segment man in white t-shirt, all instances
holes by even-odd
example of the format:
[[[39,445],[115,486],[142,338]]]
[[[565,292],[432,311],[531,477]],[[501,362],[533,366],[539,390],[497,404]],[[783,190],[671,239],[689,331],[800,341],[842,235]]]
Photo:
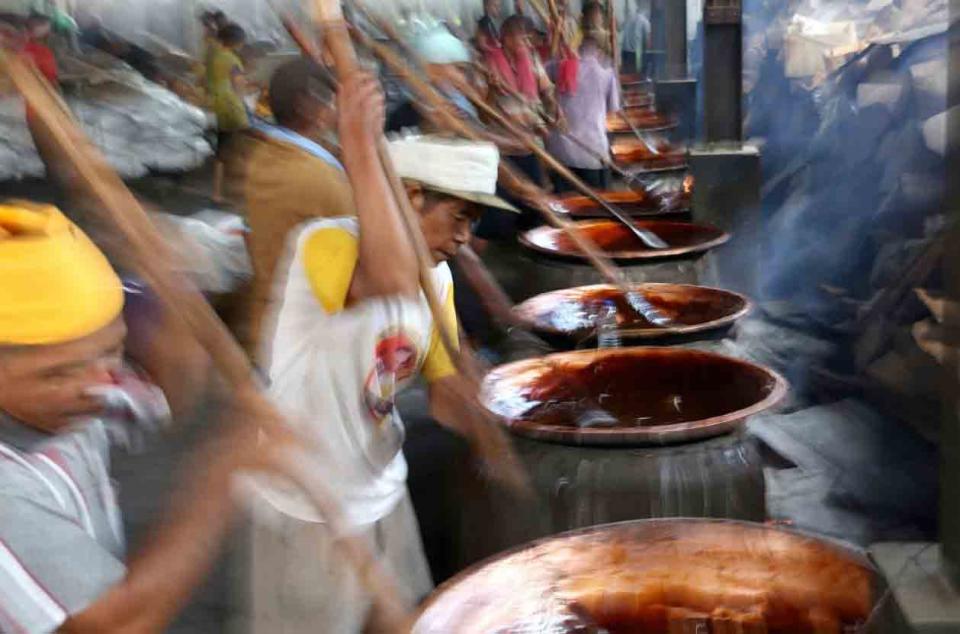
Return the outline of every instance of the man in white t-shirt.
[[[401,450],[405,432],[394,403],[396,394],[420,375],[429,383],[432,415],[442,424],[465,416],[457,370],[443,346],[419,283],[416,261],[376,155],[375,145],[383,124],[383,99],[372,78],[351,78],[341,86],[338,94],[342,158],[355,195],[357,217],[319,218],[303,223],[289,235],[286,264],[278,267],[274,313],[261,339],[267,344],[265,363],[273,399],[318,446],[319,456],[337,486],[336,492],[345,513],[346,526],[333,526],[294,491],[278,482],[259,482],[252,538],[251,603],[254,634],[295,634],[320,631],[332,634],[362,632],[371,621],[370,602],[337,547],[338,529],[366,536],[387,567],[395,573],[411,607],[431,590],[432,584],[406,486],[407,466]],[[456,335],[452,280],[447,263],[466,242],[483,205],[513,209],[495,196],[499,156],[495,145],[414,136],[389,143],[393,162],[404,183],[435,265],[431,272],[448,330]]]

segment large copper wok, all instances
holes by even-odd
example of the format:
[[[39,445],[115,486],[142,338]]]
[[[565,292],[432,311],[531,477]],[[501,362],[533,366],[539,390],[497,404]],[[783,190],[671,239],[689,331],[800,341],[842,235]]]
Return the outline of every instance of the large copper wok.
[[[610,257],[618,261],[635,260],[657,260],[703,253],[728,241],[730,237],[727,233],[713,226],[701,224],[661,221],[634,221],[637,225],[654,232],[671,246],[667,249],[654,250],[647,247],[626,227],[617,221],[607,220],[577,221],[576,226],[582,231]],[[583,258],[582,254],[566,233],[561,230],[545,225],[521,234],[518,241],[525,247],[549,256],[565,258]]]
[[[559,353],[513,363],[495,368],[484,378],[480,401],[515,434],[552,442],[589,445],[638,445],[690,441],[729,433],[743,424],[748,417],[771,408],[783,398],[787,390],[787,382],[772,370],[741,360],[697,350],[669,347],[665,348],[618,348]]]
[[[615,162],[623,168],[636,167],[649,170],[660,169],[673,169],[686,166],[687,162],[686,150],[662,138],[650,138],[642,140],[634,136],[621,136],[613,141],[611,145],[611,153]]]
[[[491,634],[504,632],[646,634],[697,632],[757,634],[808,634],[860,630],[869,620],[876,601],[876,572],[864,555],[850,547],[801,533],[757,524],[725,520],[668,519],[628,522],[592,528],[541,540],[498,556],[463,572],[442,586],[425,605],[412,630],[416,634]]]
[[[635,129],[639,131],[657,131],[670,129],[679,125],[676,117],[659,113],[653,110],[642,108],[632,108],[625,112],[632,126],[622,119],[624,118],[618,113],[611,113],[607,119],[607,131],[611,133],[628,133]]]
[[[620,291],[611,285],[593,285],[553,291],[530,298],[515,307],[515,312],[519,318],[538,334],[571,342],[593,337],[600,317],[611,303],[616,307],[616,317],[620,334],[625,339],[650,341],[712,331],[728,327],[750,311],[750,302],[746,297],[729,291],[693,285],[650,283],[636,285],[637,290],[664,315],[672,322],[666,327],[655,326],[629,307]]]
[[[601,191],[597,193],[607,202],[615,205],[626,214],[633,216],[662,216],[682,214],[689,214],[690,204],[690,194],[681,187],[669,192],[660,193],[647,190]],[[592,198],[571,194],[560,199],[572,218],[609,218],[610,214]]]

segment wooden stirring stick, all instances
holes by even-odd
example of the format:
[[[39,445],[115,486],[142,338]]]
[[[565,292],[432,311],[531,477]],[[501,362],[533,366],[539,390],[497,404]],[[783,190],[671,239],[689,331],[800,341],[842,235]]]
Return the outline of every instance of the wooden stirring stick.
[[[652,232],[638,227],[627,218],[625,214],[591,188],[538,143],[534,135],[487,103],[475,88],[462,81],[453,86],[470,100],[473,104],[498,124],[514,135],[526,147],[553,170],[571,183],[584,195],[592,199],[625,226],[645,244],[653,249],[668,249],[669,245]],[[360,10],[370,22],[402,46],[403,41],[392,25],[372,15],[365,6],[356,2]],[[404,46],[409,57],[414,58],[414,52]],[[420,60],[414,59],[421,66]],[[359,29],[354,30],[359,33]]]
[[[269,434],[280,438],[289,437],[292,433],[280,414],[259,390],[246,355],[198,291],[189,287],[189,282],[172,274],[176,257],[160,235],[140,204],[77,126],[52,88],[35,69],[0,51],[0,69],[8,75],[31,109],[33,114],[49,131],[62,157],[79,178],[80,183],[99,204],[97,209],[105,225],[122,239],[124,255],[174,317],[182,320],[205,349],[234,391],[235,398],[244,402],[250,414]],[[317,464],[303,462],[302,454],[290,460],[290,452],[275,452],[276,469],[302,488],[318,511],[338,534],[347,559],[376,605],[397,624],[409,623],[409,616],[403,605],[393,576],[380,563],[364,540],[343,530],[346,525],[343,513],[325,482],[317,474]],[[407,631],[404,625],[398,625],[396,632]]]
[[[460,81],[455,87],[469,99],[477,107],[520,139],[522,143],[553,170],[571,183],[583,194],[595,201],[616,219],[624,225],[646,245],[654,249],[666,249],[670,246],[651,231],[638,227],[620,210],[595,191],[539,144],[531,134],[486,103],[473,87]]]
[[[530,495],[529,481],[518,457],[514,451],[507,435],[498,422],[478,401],[481,374],[475,361],[469,354],[460,352],[454,334],[450,332],[443,318],[443,310],[434,286],[431,272],[433,261],[422,233],[417,215],[395,170],[385,137],[380,136],[377,149],[379,158],[401,213],[401,217],[417,258],[420,284],[424,292],[442,344],[467,384],[457,395],[472,408],[459,420],[446,422],[456,425],[478,454],[490,468],[490,475],[505,484],[517,495]],[[343,77],[358,70],[357,58],[344,21],[339,0],[316,0],[314,7],[338,76]],[[298,31],[290,20],[283,20],[287,28]],[[321,65],[324,61],[314,54],[313,60]]]
[[[527,325],[512,314],[513,303],[496,281],[483,262],[472,250],[469,245],[463,245],[455,259],[460,266],[468,283],[473,286],[480,297],[484,306],[501,326],[528,330]],[[322,65],[322,57],[305,35],[287,14],[278,13],[282,23],[303,54]]]
[[[621,291],[635,310],[653,324],[663,324],[668,322],[643,296],[634,289],[624,275],[576,225],[560,215],[562,205],[548,196],[543,190],[505,163],[501,161],[500,170],[503,184],[540,211],[549,223],[565,232],[602,276]],[[422,112],[441,129],[448,129],[465,138],[480,140],[480,135],[463,120],[449,112],[446,107],[446,98],[433,86],[422,78],[390,48],[374,40],[364,33],[356,29],[352,32],[362,44],[371,50],[394,72],[404,80],[420,100],[417,104],[424,107]]]
[[[583,194],[595,201],[616,219],[622,223],[649,247],[656,249],[666,249],[670,246],[653,233],[638,227],[626,218],[624,212],[605,199],[580,179],[541,146],[531,133],[486,102],[473,86],[462,83],[454,86],[476,106],[497,123],[515,135],[530,151],[534,153],[552,169],[574,185]],[[407,46],[403,45],[403,40],[392,25],[376,17],[360,2],[354,3],[369,21],[403,47],[409,57],[415,58],[415,53]],[[521,98],[518,92],[507,86],[502,87],[514,97]],[[421,66],[420,60],[413,59]]]

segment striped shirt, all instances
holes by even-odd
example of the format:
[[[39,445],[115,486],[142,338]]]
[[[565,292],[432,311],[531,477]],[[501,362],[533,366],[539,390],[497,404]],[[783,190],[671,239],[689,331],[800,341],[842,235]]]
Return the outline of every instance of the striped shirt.
[[[80,613],[125,576],[124,542],[119,508],[109,475],[109,440],[105,424],[98,420],[86,422],[57,435],[49,435],[19,423],[0,413],[0,632],[35,634],[55,631],[73,614]]]

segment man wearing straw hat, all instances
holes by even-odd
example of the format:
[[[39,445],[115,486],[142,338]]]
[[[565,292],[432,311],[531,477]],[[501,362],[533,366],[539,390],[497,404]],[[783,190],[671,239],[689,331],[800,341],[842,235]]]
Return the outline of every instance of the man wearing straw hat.
[[[260,502],[255,509],[251,551],[250,596],[254,632],[276,634],[324,631],[332,634],[361,632],[376,620],[368,598],[338,552],[338,537],[343,531],[365,536],[400,582],[400,589],[411,606],[431,590],[432,584],[406,486],[407,466],[401,450],[405,432],[394,403],[397,393],[421,376],[429,383],[431,413],[441,424],[472,416],[463,399],[463,386],[419,286],[417,263],[396,210],[390,190],[382,176],[376,147],[383,125],[383,98],[375,79],[362,75],[344,81],[337,97],[343,162],[353,187],[358,216],[310,220],[295,231],[288,242],[286,274],[277,277],[275,313],[264,334],[270,391],[278,404],[317,445],[328,471],[334,478],[348,526],[332,526],[295,493],[274,482],[260,482]],[[389,143],[389,153],[417,215],[433,266],[428,275],[438,295],[446,328],[456,338],[457,327],[450,270],[446,264],[469,239],[471,226],[483,205],[512,209],[495,195],[499,155],[494,145],[425,137],[407,138]]]
[[[158,389],[127,370],[123,362],[126,329],[123,317],[124,289],[108,261],[84,233],[55,208],[23,202],[0,203],[0,631],[38,634],[51,632],[96,633],[119,631],[161,631],[173,618],[207,571],[235,512],[229,494],[231,476],[240,468],[256,465],[251,425],[238,424],[198,455],[183,495],[175,502],[170,516],[130,565],[124,564],[124,538],[118,504],[109,473],[109,448],[112,440],[131,441],[147,425],[165,418],[167,403]],[[158,344],[182,349],[185,343],[171,336]]]

